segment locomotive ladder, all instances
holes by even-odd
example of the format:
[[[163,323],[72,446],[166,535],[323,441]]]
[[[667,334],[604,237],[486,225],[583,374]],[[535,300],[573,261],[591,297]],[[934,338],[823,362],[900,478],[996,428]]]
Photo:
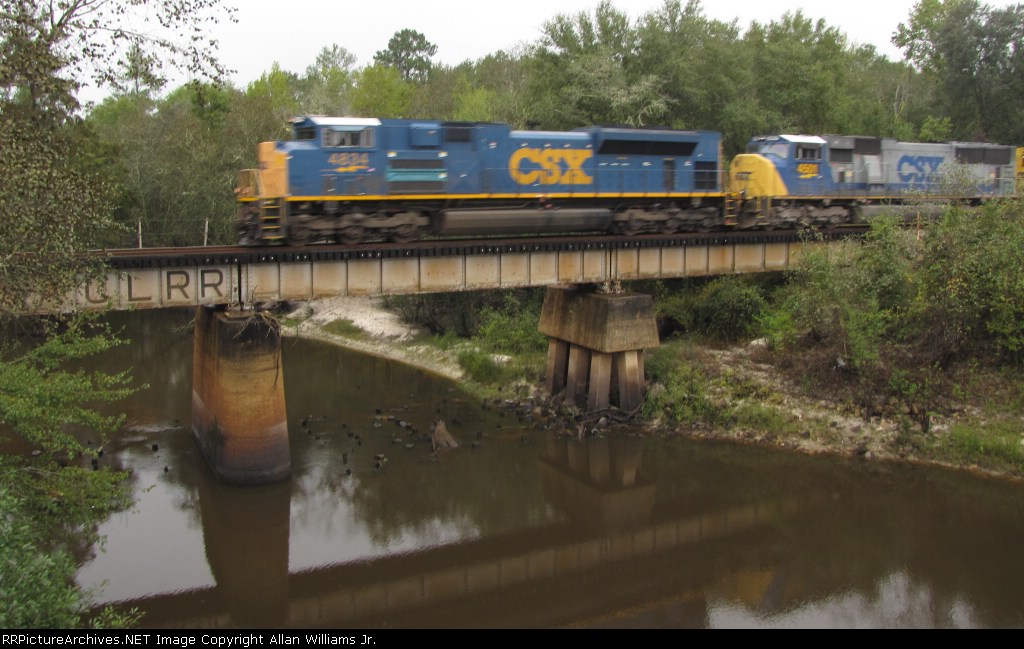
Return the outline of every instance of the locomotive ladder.
[[[724,208],[723,215],[725,225],[733,226],[737,225],[737,217],[742,203],[742,199],[738,194],[726,193],[724,197]]]
[[[261,239],[269,241],[283,241],[285,238],[283,223],[281,217],[281,206],[280,199],[274,198],[261,200],[260,209],[260,225]]]

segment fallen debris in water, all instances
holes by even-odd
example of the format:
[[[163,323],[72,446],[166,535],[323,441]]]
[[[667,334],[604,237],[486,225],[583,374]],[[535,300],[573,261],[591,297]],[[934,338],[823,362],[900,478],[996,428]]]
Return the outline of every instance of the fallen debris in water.
[[[431,439],[433,450],[436,451],[442,448],[457,448],[458,444],[454,437],[449,433],[443,420],[439,420],[431,425]]]

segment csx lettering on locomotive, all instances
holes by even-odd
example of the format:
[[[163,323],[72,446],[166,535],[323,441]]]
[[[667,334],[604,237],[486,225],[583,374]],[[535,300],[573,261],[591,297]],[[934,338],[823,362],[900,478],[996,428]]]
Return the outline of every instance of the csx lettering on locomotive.
[[[944,158],[939,156],[915,156],[905,155],[900,158],[897,167],[897,172],[901,181],[908,183],[923,183],[934,177],[939,171],[940,167],[944,161]]]
[[[588,185],[593,183],[593,178],[582,169],[583,163],[592,158],[593,152],[588,150],[566,149],[555,150],[551,149],[521,148],[511,155],[509,162],[509,171],[513,179],[520,185],[530,185],[538,183],[549,185],[559,184],[568,185]]]

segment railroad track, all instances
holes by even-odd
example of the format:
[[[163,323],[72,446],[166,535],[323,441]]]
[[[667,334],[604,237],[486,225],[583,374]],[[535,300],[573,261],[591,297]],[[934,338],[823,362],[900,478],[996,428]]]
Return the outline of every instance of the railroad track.
[[[292,261],[320,261],[395,258],[439,257],[461,255],[483,255],[611,249],[632,249],[783,242],[793,242],[809,235],[807,230],[774,230],[768,231],[717,232],[665,235],[653,234],[633,236],[618,235],[544,236],[431,240],[427,239],[409,243],[364,243],[353,245],[326,244],[303,246],[221,246],[111,249],[94,252],[108,257],[113,268],[122,269],[251,263],[278,263]],[[863,234],[869,229],[865,226],[814,231],[814,235],[826,240],[834,240]]]

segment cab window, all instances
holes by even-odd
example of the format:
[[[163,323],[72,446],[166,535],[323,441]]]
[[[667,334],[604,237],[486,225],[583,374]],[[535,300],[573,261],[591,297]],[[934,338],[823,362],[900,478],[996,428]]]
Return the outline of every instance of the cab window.
[[[760,149],[760,153],[765,156],[769,156],[784,159],[788,157],[789,151],[789,145],[783,141],[774,143],[762,145]]]
[[[323,146],[326,148],[372,148],[374,145],[375,134],[374,129],[370,128],[358,130],[340,130],[325,128],[323,131]]]
[[[796,158],[803,160],[821,160],[821,148],[817,146],[802,145],[798,145]]]

